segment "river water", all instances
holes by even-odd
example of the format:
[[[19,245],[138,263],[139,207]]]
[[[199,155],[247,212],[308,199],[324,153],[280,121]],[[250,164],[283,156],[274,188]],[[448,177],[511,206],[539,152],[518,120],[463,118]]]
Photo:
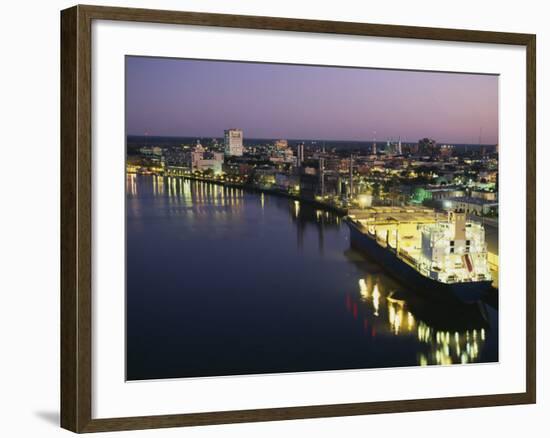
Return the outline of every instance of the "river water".
[[[373,261],[350,249],[348,228],[340,217],[302,202],[203,182],[163,177],[127,175],[127,380],[230,375],[492,362],[498,360],[498,311],[486,304],[458,306],[433,302],[414,293],[390,277]]]

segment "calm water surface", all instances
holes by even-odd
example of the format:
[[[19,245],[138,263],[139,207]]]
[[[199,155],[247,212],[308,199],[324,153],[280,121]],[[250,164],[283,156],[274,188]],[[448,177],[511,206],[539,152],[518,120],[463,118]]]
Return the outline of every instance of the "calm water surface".
[[[406,366],[498,361],[498,311],[487,305],[449,306],[424,299],[386,275],[375,262],[350,249],[348,228],[338,216],[293,200],[200,182],[180,179],[129,175],[127,179],[127,376],[128,380]]]

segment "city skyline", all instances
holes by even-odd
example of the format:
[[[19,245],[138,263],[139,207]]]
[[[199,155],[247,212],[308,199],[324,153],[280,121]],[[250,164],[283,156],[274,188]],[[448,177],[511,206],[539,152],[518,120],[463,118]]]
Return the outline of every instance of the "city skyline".
[[[221,137],[224,129],[235,127],[243,129],[246,138],[324,139],[328,140],[385,142],[389,137],[411,143],[425,137],[435,138],[439,143],[475,143],[498,144],[498,76],[490,75],[296,65],[138,57],[126,57],[126,129],[128,135],[200,137]]]

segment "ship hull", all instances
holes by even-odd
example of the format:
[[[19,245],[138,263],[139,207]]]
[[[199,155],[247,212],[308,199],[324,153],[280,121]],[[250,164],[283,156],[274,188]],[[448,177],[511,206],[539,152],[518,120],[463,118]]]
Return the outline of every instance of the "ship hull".
[[[491,281],[468,282],[449,284],[439,282],[424,276],[411,266],[398,257],[393,250],[380,246],[374,238],[358,229],[356,225],[350,221],[346,221],[350,230],[350,240],[352,248],[364,254],[378,263],[385,271],[404,285],[419,293],[427,295],[443,301],[453,300],[468,303],[475,302],[483,298],[490,288]]]

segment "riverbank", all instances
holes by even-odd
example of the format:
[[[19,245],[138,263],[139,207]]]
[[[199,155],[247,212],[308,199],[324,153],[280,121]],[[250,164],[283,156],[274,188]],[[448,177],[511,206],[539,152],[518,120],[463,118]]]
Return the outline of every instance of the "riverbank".
[[[259,187],[254,185],[223,181],[189,175],[180,175],[176,176],[169,176],[195,181],[205,182],[231,188],[239,188],[254,193],[263,193],[276,196],[283,197],[293,200],[309,204],[323,210],[332,212],[342,217],[348,215],[348,210],[344,208],[339,207],[316,200],[302,197],[301,196],[289,193],[283,190]]]

